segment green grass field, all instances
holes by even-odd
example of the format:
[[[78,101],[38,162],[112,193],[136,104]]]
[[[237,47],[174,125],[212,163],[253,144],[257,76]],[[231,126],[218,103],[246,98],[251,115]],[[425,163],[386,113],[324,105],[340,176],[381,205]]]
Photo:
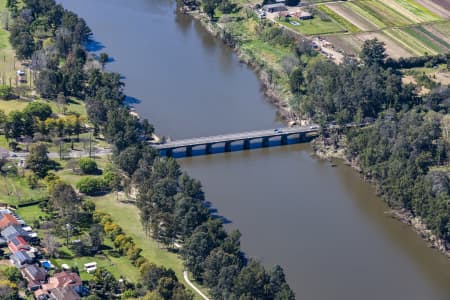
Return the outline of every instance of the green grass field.
[[[183,283],[183,262],[176,254],[169,252],[152,239],[147,237],[144,232],[141,224],[139,220],[139,212],[137,206],[122,203],[117,201],[115,194],[110,194],[103,197],[90,198],[96,203],[97,210],[111,214],[114,222],[121,226],[127,235],[131,236],[134,240],[137,246],[143,249],[142,256],[147,258],[151,262],[171,268],[174,270],[179,280]],[[201,299],[196,295],[196,299]]]
[[[5,203],[12,205],[17,205],[33,201],[41,198],[46,195],[46,190],[38,188],[32,190],[28,185],[25,178],[20,177],[14,178],[0,176],[0,202]]]
[[[31,205],[29,206],[21,207],[16,210],[17,214],[28,224],[32,224],[34,220],[38,220],[40,216],[45,217],[47,214],[42,211],[39,207],[38,205]]]
[[[315,7],[320,10],[327,15],[333,20],[339,24],[349,32],[354,33],[360,32],[361,30],[356,26],[343,17],[336,13],[331,9],[325,5],[319,5]]]
[[[334,20],[332,19],[328,21],[322,21],[320,18],[316,17],[310,20],[299,21],[295,20],[297,22],[301,24],[296,26],[283,20],[279,22],[283,25],[296,31],[302,34],[309,35],[322,35],[326,34],[335,33],[346,32],[347,30],[342,26]]]

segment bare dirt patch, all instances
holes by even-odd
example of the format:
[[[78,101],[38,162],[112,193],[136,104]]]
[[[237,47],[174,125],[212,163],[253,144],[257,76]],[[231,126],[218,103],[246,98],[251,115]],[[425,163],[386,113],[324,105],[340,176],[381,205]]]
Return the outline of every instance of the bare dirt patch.
[[[379,32],[366,32],[368,33],[357,34],[356,37],[362,41],[363,41],[376,38],[380,41],[384,42],[386,46],[386,51],[388,55],[392,58],[397,59],[401,57],[410,57],[414,55],[393,40],[385,35]]]
[[[355,25],[359,28],[364,31],[370,31],[379,29],[376,25],[368,20],[362,16],[353,11],[349,8],[345,6],[340,3],[333,3],[331,4],[325,5],[341,16],[346,19],[351,23]]]
[[[449,11],[450,11],[450,0],[432,0],[430,1],[434,3],[435,3],[435,4],[440,6]],[[429,0],[427,0],[429,1],[431,0]]]
[[[450,83],[450,72],[446,70],[440,70],[434,74],[436,78],[435,80],[443,85],[449,85]]]
[[[414,1],[428,9],[432,12],[441,17],[446,18],[450,18],[450,1],[442,0],[416,0]]]
[[[340,34],[342,35],[331,35],[326,37],[327,40],[332,44],[333,44],[336,49],[341,50],[348,55],[357,55],[360,51],[362,45],[362,41],[354,36],[355,35],[344,34],[346,35]]]

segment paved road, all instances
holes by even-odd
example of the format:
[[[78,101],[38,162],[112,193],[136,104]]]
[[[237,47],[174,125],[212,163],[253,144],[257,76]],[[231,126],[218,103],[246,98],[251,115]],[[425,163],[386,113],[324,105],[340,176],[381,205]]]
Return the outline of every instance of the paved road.
[[[85,157],[89,157],[89,152],[87,151],[81,151],[71,150],[69,153],[65,152],[63,157],[76,158]],[[113,154],[111,149],[103,148],[98,148],[94,151],[92,151],[92,156],[104,156]],[[25,159],[29,154],[29,152],[19,152],[9,151],[9,158],[16,159]],[[60,154],[56,152],[51,152],[47,155],[51,158],[59,158]]]
[[[205,300],[210,300],[207,296],[202,293],[189,279],[187,270],[183,272],[184,279],[189,286],[193,289]]]
[[[254,139],[268,137],[284,136],[288,134],[292,134],[314,132],[318,131],[319,126],[315,124],[312,125],[300,127],[282,128],[265,130],[244,132],[240,133],[220,135],[214,136],[195,138],[168,142],[163,144],[154,145],[155,148],[160,150],[178,148],[189,146],[196,146],[200,145],[220,143],[225,142],[230,142],[248,139]]]

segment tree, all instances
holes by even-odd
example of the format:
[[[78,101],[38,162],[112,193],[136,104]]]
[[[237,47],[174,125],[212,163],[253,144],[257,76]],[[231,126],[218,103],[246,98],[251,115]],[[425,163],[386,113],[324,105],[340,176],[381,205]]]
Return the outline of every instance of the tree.
[[[52,110],[50,106],[48,104],[40,102],[31,102],[24,108],[23,113],[26,114],[30,115],[33,117],[39,118],[42,122],[49,118],[52,114]]]
[[[8,116],[5,125],[5,134],[7,138],[11,138],[11,137],[16,139],[20,137],[24,132],[24,116],[22,112],[18,111],[12,111]]]
[[[57,181],[50,186],[50,203],[54,209],[58,210],[58,215],[63,218],[63,223],[77,223],[76,217],[79,209],[80,200],[75,191],[71,185],[61,181]]]
[[[366,40],[363,44],[362,49],[360,55],[360,57],[364,64],[368,66],[375,65],[379,65],[379,66],[383,65],[384,61],[387,56],[385,52],[385,45],[384,43],[379,41],[375,38],[376,39]]]
[[[18,292],[18,286],[14,283],[13,283],[8,280],[0,280],[0,298],[3,300],[19,300],[20,298]]]
[[[116,291],[118,287],[118,284],[114,276],[103,267],[99,267],[95,272],[92,279],[89,284],[93,292],[98,296],[103,299],[109,299],[113,298],[112,296]]]
[[[90,229],[89,231],[89,235],[91,242],[91,246],[92,246],[91,250],[95,253],[99,251],[101,246],[102,246],[104,235],[104,231],[102,226],[98,224],[93,224]]]
[[[51,162],[47,154],[48,154],[47,145],[40,143],[36,144],[33,144],[30,149],[29,155],[28,155],[26,160],[27,168],[31,169],[33,172],[41,178],[46,177],[47,173],[51,168]]]
[[[293,70],[289,77],[291,90],[294,93],[298,93],[302,91],[302,85],[304,84],[304,80],[303,73],[302,69],[298,68],[297,68]]]
[[[203,10],[210,18],[211,20],[214,16],[215,10],[217,6],[217,0],[204,0],[203,3]]]
[[[7,269],[2,272],[7,276],[8,280],[12,282],[17,284],[21,282],[23,279],[22,275],[20,271],[20,270],[15,267],[8,267]]]
[[[49,233],[46,233],[42,241],[42,244],[46,251],[51,257],[55,257],[58,252],[59,243],[57,241],[56,237]]]
[[[105,64],[108,62],[109,58],[108,54],[106,53],[100,53],[99,57],[99,61],[102,67],[103,70],[105,68]]]

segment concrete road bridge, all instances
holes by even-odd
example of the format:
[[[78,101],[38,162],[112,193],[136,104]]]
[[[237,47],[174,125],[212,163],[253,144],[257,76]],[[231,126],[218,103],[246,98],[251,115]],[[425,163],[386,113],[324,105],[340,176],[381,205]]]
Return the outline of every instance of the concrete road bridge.
[[[173,156],[174,151],[181,149],[186,156],[192,156],[193,150],[195,148],[204,148],[204,154],[213,154],[213,145],[223,144],[223,152],[232,152],[232,145],[236,143],[242,143],[242,150],[250,149],[251,143],[252,141],[257,140],[261,141],[261,147],[271,147],[270,141],[274,139],[279,139],[280,141],[279,145],[286,145],[293,140],[289,137],[294,137],[294,141],[298,143],[307,141],[309,139],[318,135],[319,133],[319,126],[315,124],[308,126],[271,129],[267,130],[253,131],[197,138],[178,140],[153,145],[154,148],[160,151],[161,155],[169,156]]]

